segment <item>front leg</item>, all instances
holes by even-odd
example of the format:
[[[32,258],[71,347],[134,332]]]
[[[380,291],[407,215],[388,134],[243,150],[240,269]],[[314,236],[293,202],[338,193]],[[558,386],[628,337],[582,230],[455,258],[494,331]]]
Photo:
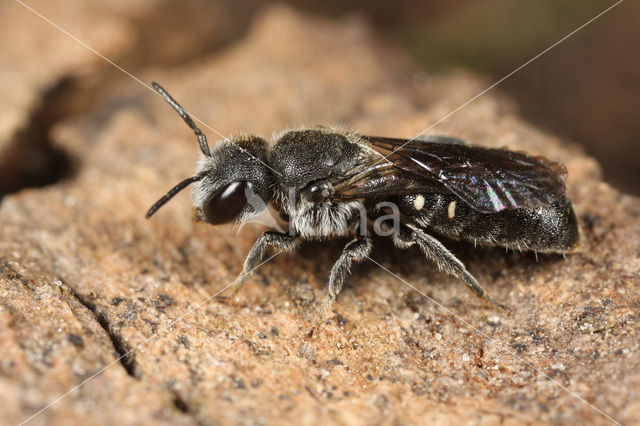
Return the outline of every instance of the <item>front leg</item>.
[[[294,235],[287,234],[273,231],[265,231],[254,244],[246,258],[243,265],[243,269],[238,278],[232,287],[232,296],[237,294],[246,279],[261,262],[266,248],[270,246],[276,247],[284,251],[292,250],[298,244],[298,238]]]
[[[436,263],[439,269],[455,276],[460,279],[478,296],[503,309],[508,310],[507,306],[500,303],[491,298],[477,281],[466,269],[463,263],[458,259],[435,238],[427,234],[421,230],[412,226],[403,226],[398,234],[394,234],[394,244],[400,248],[407,248],[417,243],[417,245],[428,259]]]
[[[360,262],[366,259],[369,255],[372,249],[372,243],[370,238],[365,236],[360,236],[347,244],[343,250],[340,257],[333,266],[330,276],[327,295],[325,297],[317,316],[316,323],[321,321],[329,307],[332,305],[344,285],[346,279],[350,272],[350,268],[354,262]]]

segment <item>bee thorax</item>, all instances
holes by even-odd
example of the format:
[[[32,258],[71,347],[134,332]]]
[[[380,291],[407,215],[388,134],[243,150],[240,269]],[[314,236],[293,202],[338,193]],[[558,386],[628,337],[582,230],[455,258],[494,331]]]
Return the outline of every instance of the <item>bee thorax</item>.
[[[291,211],[286,211],[290,218],[290,225],[295,231],[295,233],[303,238],[316,239],[338,236],[345,236],[351,233],[355,224],[360,220],[361,216],[366,220],[366,212],[364,206],[359,201],[332,204],[326,203],[317,203],[301,202],[296,208]]]

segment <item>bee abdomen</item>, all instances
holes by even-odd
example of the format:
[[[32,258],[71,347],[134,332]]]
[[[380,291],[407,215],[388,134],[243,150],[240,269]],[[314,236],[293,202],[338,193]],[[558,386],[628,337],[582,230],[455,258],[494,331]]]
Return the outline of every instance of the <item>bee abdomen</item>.
[[[427,231],[433,231],[446,236],[486,245],[497,245],[515,249],[532,250],[543,252],[574,252],[580,247],[580,233],[578,223],[571,203],[564,197],[550,205],[532,210],[521,209],[505,210],[495,213],[480,213],[453,194],[428,194],[402,197],[399,203],[400,210]]]

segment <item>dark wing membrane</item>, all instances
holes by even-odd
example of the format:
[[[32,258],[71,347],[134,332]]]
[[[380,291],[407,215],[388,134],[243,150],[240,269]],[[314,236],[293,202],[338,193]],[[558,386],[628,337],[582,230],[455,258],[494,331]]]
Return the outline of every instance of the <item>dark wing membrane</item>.
[[[360,187],[352,184],[349,190],[353,192],[366,192],[388,190],[387,195],[392,195],[398,190],[406,189],[401,193],[412,192],[418,189],[442,192],[442,187],[454,193],[478,211],[486,213],[493,213],[508,209],[534,209],[551,204],[563,196],[565,192],[566,169],[562,165],[540,157],[533,157],[522,153],[499,149],[425,141],[365,136],[361,136],[362,140],[381,156],[373,162],[368,173],[374,177],[383,169],[379,184],[367,183],[361,177]],[[394,177],[393,168],[398,176]]]
[[[372,163],[366,166],[361,170],[341,181],[334,184],[334,192],[331,197],[331,201],[337,202],[363,198],[378,199],[387,199],[392,196],[422,193],[446,193],[450,191],[435,179],[429,176],[422,176],[400,170],[390,162],[385,161],[377,163],[374,157]]]

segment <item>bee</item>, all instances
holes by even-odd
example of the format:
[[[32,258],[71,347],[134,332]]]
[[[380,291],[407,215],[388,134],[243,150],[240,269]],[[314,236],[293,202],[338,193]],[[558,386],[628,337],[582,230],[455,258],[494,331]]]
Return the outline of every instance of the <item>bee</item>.
[[[210,150],[205,136],[182,107],[158,83],[152,83],[153,88],[173,107],[194,132],[198,139],[201,155],[195,174],[179,183],[153,205],[146,214],[147,219],[180,191],[192,184],[192,198],[195,220],[214,225],[245,222],[271,208],[287,221],[288,230],[268,230],[259,237],[246,257],[240,277],[233,285],[233,294],[237,293],[249,273],[259,265],[267,248],[271,246],[286,251],[294,250],[302,240],[318,240],[349,236],[354,237],[344,248],[331,270],[327,292],[318,314],[320,319],[336,299],[348,276],[351,266],[367,259],[372,250],[371,226],[391,237],[396,247],[403,249],[415,246],[441,270],[462,280],[476,295],[497,306],[506,307],[492,299],[459,259],[440,242],[436,235],[478,244],[549,253],[573,253],[580,245],[580,231],[572,205],[565,195],[566,168],[547,159],[507,150],[468,145],[460,139],[444,136],[430,136],[412,140],[371,136],[325,128],[314,128],[286,131],[272,143],[258,136],[238,136],[223,140]]]

